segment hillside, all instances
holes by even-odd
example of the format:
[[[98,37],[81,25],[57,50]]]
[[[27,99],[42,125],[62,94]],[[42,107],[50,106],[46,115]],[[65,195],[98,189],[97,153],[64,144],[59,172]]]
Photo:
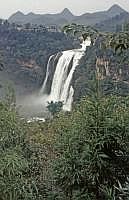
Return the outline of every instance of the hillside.
[[[19,32],[18,30],[12,28],[5,25],[0,25],[0,52],[1,52],[4,65],[4,70],[0,72],[0,85],[3,85],[3,83],[7,83],[11,81],[11,82],[15,88],[18,95],[28,94],[40,88],[42,84],[46,72],[46,68],[49,56],[63,50],[73,48],[72,40],[68,39],[63,33],[54,33],[50,32],[40,33],[35,32],[23,31]]]
[[[110,8],[108,10],[99,12],[91,13],[85,13],[79,16],[77,16],[73,15],[69,9],[65,8],[61,13],[53,14],[38,14],[30,13],[26,15],[19,11],[15,13],[8,19],[10,23],[18,23],[23,24],[28,23],[37,24],[52,25],[50,24],[62,25],[70,23],[74,23],[88,25],[95,25],[95,24],[108,19],[117,16],[115,15],[119,15],[122,13],[126,13],[126,11],[120,7],[121,6],[115,4]]]
[[[114,53],[113,49],[101,49],[99,43],[102,39],[98,40],[95,45],[88,48],[87,51],[86,55],[81,59],[79,66],[75,70],[72,82],[73,88],[75,88],[74,99],[77,102],[80,98],[85,96],[91,94],[91,90],[93,93],[96,86],[95,85],[94,79],[96,72],[98,77],[100,89],[103,95],[115,94],[118,95],[125,96],[129,94],[129,59],[128,54],[129,56],[129,50],[125,50],[124,52],[120,54],[118,53]]]
[[[129,13],[125,12],[122,13],[106,20],[102,21],[99,23],[95,24],[95,28],[99,30],[100,31],[106,31],[110,32],[119,31],[122,29],[122,24],[127,23],[125,22],[129,22]]]

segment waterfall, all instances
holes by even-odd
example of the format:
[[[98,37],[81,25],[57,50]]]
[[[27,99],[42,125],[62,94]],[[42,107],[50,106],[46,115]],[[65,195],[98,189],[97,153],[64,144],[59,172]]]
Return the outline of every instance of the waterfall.
[[[50,70],[50,65],[51,67],[50,63],[54,56],[53,54],[52,56],[50,56],[48,61],[46,74],[45,79],[44,81],[41,89],[41,93],[43,93],[44,95],[45,91],[47,82]]]
[[[86,47],[91,45],[91,41],[90,38],[86,38],[88,39],[86,40],[81,44],[82,48],[78,49],[63,51],[61,56],[59,58],[57,63],[56,64],[54,74],[52,78],[51,88],[50,89],[50,93],[48,94],[46,94],[46,90],[48,82],[48,78],[50,73],[51,67],[51,63],[52,59],[54,63],[55,60],[55,56],[54,55],[50,56],[49,60],[48,61],[46,75],[41,91],[42,95],[46,96],[46,100],[49,101],[57,102],[58,101],[62,101],[63,103],[63,109],[69,111],[71,110],[71,106],[73,101],[74,90],[72,86],[71,87],[71,83],[73,75],[74,72],[79,63],[80,59],[82,58],[85,53],[86,49]]]

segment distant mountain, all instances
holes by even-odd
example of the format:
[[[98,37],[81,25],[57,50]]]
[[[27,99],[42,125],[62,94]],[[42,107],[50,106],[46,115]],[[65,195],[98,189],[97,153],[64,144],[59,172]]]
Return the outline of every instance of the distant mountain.
[[[118,5],[116,4],[115,4],[109,9],[108,9],[107,13],[109,17],[113,17],[122,13],[127,12],[125,10]]]
[[[61,13],[57,14],[54,15],[54,16],[63,18],[69,21],[69,20],[73,20],[75,16],[73,15],[71,11],[67,8],[65,8]]]
[[[11,23],[16,21],[19,22],[24,21],[22,20],[26,17],[25,16],[22,12],[19,11],[15,13],[9,18],[9,22],[11,22]]]
[[[80,24],[91,25],[95,25],[96,23],[100,23],[102,21],[107,20],[117,15],[120,15],[122,13],[128,13],[118,5],[114,4],[116,5],[114,5],[106,11],[102,11],[93,13],[87,13],[80,16],[74,18],[76,19],[72,20],[74,21],[74,23]]]
[[[16,23],[23,24],[27,23],[38,24],[43,24],[48,25],[53,24],[62,25],[68,23],[68,22],[73,20],[75,16],[68,10],[70,9],[65,8],[61,13],[53,14],[44,14],[42,15],[38,14],[30,13],[26,15],[25,15],[21,12],[19,12],[19,11],[14,14],[8,19],[10,23]]]
[[[30,13],[26,15],[20,12],[19,11],[12,15],[8,20],[12,23],[12,22],[17,23],[23,24],[27,23],[38,24],[50,25],[51,24],[62,25],[70,23],[74,23],[88,25],[94,25],[97,23],[99,23],[105,20],[107,20],[111,18],[121,14],[122,13],[128,13],[118,5],[114,4],[111,8],[106,11],[97,12],[93,13],[86,13],[79,16],[74,16],[68,8],[65,8],[61,13],[53,14],[38,14]]]
[[[99,23],[95,24],[95,25],[94,27],[100,31],[105,31],[109,32],[120,31],[122,28],[122,24],[126,22],[129,22],[129,13],[125,12],[122,13],[106,20],[102,21]]]

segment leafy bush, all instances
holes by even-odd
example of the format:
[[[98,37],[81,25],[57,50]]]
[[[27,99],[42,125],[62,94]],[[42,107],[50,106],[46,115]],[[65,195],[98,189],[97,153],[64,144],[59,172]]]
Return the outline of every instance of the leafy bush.
[[[56,102],[50,101],[52,102],[48,102],[47,108],[48,110],[53,116],[61,111],[63,106],[63,102],[60,101]]]
[[[54,169],[55,179],[57,184],[64,192],[67,198],[73,198],[74,192],[79,190],[82,194],[87,195],[87,192],[95,195],[95,199],[104,199],[106,198],[105,194],[101,191],[102,184],[104,187],[108,186],[111,190],[118,182],[118,180],[123,184],[129,174],[129,161],[128,157],[129,153],[128,149],[129,133],[128,121],[129,119],[129,98],[118,97],[114,96],[108,96],[110,97],[90,98],[84,98],[82,101],[69,116],[57,120],[62,120],[62,123],[59,124],[58,131],[57,144],[56,149],[58,153],[58,157],[55,162]]]
[[[36,184],[35,177],[32,176],[32,170],[30,167],[32,152],[28,142],[27,141],[26,126],[24,122],[20,120],[14,108],[13,110],[8,104],[0,102],[0,199],[3,200],[14,200],[27,199],[25,200],[34,199],[40,199],[40,192],[39,192]]]

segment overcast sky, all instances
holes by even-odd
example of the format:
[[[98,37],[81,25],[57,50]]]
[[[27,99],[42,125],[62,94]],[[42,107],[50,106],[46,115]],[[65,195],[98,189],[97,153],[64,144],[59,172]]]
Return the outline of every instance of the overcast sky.
[[[29,12],[42,13],[40,14],[47,13],[54,13],[62,11],[66,7],[70,9],[74,14],[79,15],[86,12],[92,12],[101,10],[105,10],[107,9],[114,4],[118,4],[122,7],[128,11],[129,11],[129,0],[0,0],[0,17],[3,18],[7,18],[13,13],[19,10],[26,14]]]

